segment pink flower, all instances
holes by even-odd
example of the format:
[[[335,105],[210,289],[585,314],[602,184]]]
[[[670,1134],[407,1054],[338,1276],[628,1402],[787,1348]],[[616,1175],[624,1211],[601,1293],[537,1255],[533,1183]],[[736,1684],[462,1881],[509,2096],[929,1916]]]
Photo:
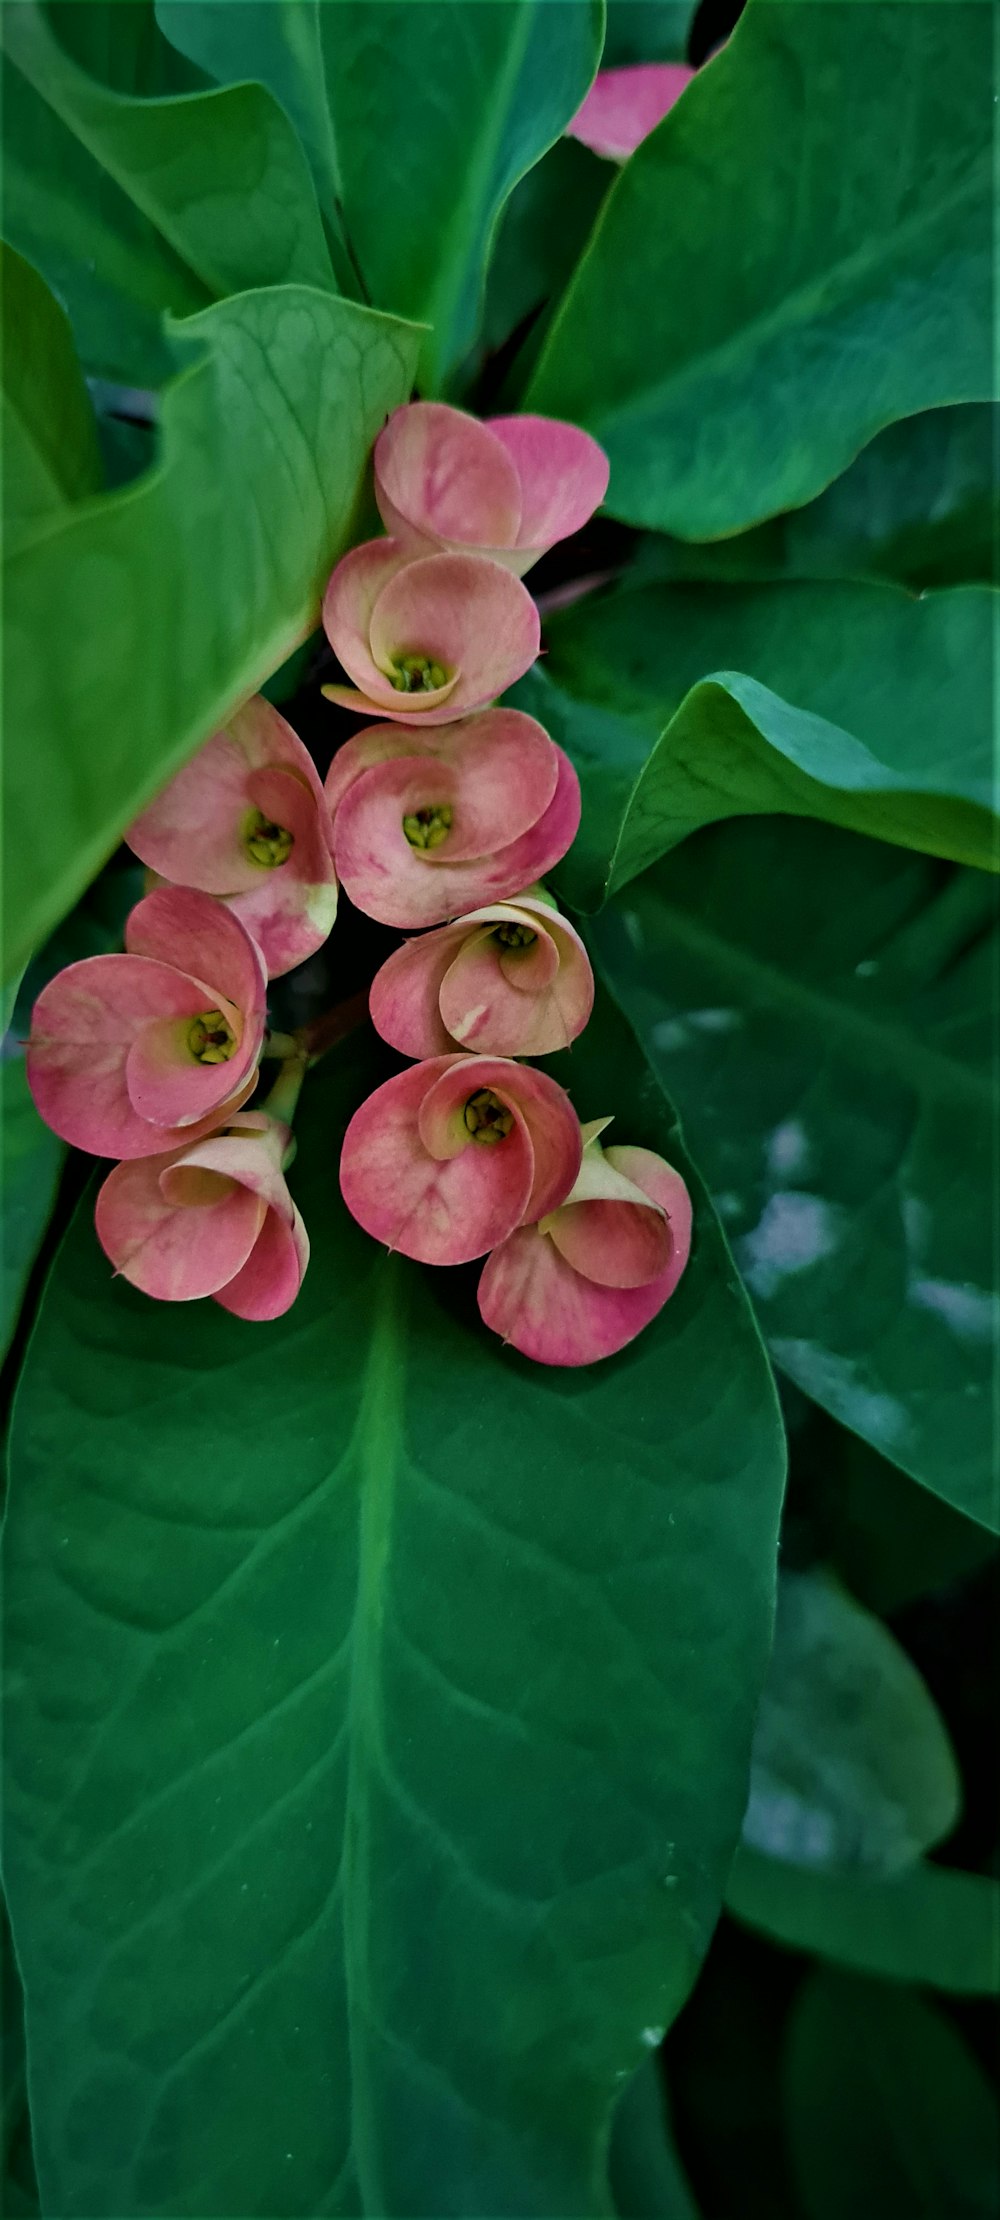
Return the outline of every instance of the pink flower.
[[[623,1146],[602,1151],[597,1137],[609,1121],[602,1119],[582,1128],[585,1145],[579,1176],[562,1205],[541,1222],[516,1229],[489,1257],[479,1282],[479,1306],[484,1323],[527,1356],[550,1365],[577,1366],[620,1351],[656,1315],[673,1292],[688,1261],[691,1233],[691,1202],[683,1180],[661,1157],[643,1148]]]
[[[641,64],[601,71],[566,131],[598,155],[621,162],[631,155],[679,99],[695,72],[686,64]]]
[[[323,602],[323,624],[329,641],[359,691],[335,684],[323,687],[324,696],[358,713],[435,725],[449,722],[493,700],[528,669],[538,654],[540,635],[537,609],[526,589],[503,565],[481,554],[437,553],[415,557],[413,548],[392,538],[370,541],[349,552],[334,569]]]
[[[529,414],[484,422],[443,403],[417,401],[393,412],[375,446],[374,457],[376,498],[388,532],[412,547],[481,551],[520,576],[554,543],[581,529],[606,496],[609,462],[594,438],[571,424]]]
[[[260,947],[271,977],[286,972],[317,950],[330,934],[336,913],[337,891],[322,784],[306,749],[281,715],[262,696],[254,696],[215,733],[130,828],[126,838],[137,855],[164,879],[221,897],[241,919]]]
[[[63,1139],[91,1153],[130,1159],[151,1156],[213,1130],[252,1092],[264,1034],[266,975],[258,948],[237,917],[205,893],[165,886],[147,895],[130,913],[125,934],[127,953],[92,957],[66,967],[43,990],[34,1007],[27,1060],[29,1082],[39,1113]]]
[[[325,786],[333,819],[333,845],[340,882],[358,908],[382,922],[407,929],[435,925],[485,901],[504,899],[540,878],[566,854],[580,823],[580,791],[573,765],[534,719],[516,710],[496,706],[438,732],[390,725],[372,726],[349,740],[334,757]]]
[[[119,1274],[145,1293],[165,1301],[188,1301],[211,1295],[228,1310],[245,1319],[264,1320],[281,1316],[296,1298],[308,1262],[309,1244],[304,1225],[285,1184],[282,1167],[290,1139],[289,1127],[262,1112],[235,1114],[224,1132],[168,1153],[118,1165],[103,1183],[96,1202],[96,1229],[103,1249]]]
[[[529,893],[509,904],[493,903],[404,945],[388,958],[374,978],[369,1001],[376,1031],[402,1053],[419,1059],[459,1047],[494,1056],[536,1056],[564,1048],[583,1031],[593,1007],[594,983],[589,959],[580,936],[549,902]]]
[[[482,1255],[522,1222],[554,1209],[570,1190],[579,1168],[582,1144],[578,1122],[564,1091],[547,1075],[509,1060],[460,1055],[443,1055],[413,1066],[380,1086],[356,1112],[345,1134],[340,1167],[341,1188],[349,1211],[373,1238],[423,1263],[458,1264]]]

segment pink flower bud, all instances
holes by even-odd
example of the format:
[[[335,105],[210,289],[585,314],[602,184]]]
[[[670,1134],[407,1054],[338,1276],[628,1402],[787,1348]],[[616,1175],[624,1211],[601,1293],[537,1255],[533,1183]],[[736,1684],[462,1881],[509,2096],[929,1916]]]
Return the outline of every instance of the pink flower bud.
[[[358,690],[334,684],[323,688],[324,696],[358,713],[434,725],[450,722],[493,700],[528,669],[538,654],[540,636],[537,609],[526,589],[503,565],[481,554],[436,553],[414,557],[413,548],[391,538],[368,542],[348,553],[334,569],[323,603],[323,625],[330,643]]]
[[[35,1004],[27,1056],[28,1080],[40,1115],[64,1140],[91,1153],[131,1159],[150,1156],[214,1130],[253,1090],[265,1027],[266,974],[259,949],[240,921],[210,895],[184,888],[162,887],[149,894],[132,910],[126,926],[126,954],[97,956],[70,965],[49,982]]]
[[[518,711],[497,706],[440,731],[389,725],[372,726],[347,742],[334,757],[325,787],[333,819],[333,844],[339,878],[356,906],[379,921],[406,929],[438,924],[480,903],[509,897],[543,876],[566,854],[580,823],[580,789],[572,764],[534,719]]]
[[[370,997],[371,1016],[380,1035],[408,1057],[428,1057],[460,1047],[495,1056],[537,1056],[564,1048],[584,1030],[595,998],[593,976],[584,944],[573,927],[549,903],[528,894],[511,904],[493,903],[404,945],[388,958],[373,980]]]
[[[579,1125],[565,1092],[545,1074],[508,1060],[445,1054],[414,1066],[381,1085],[354,1115],[345,1134],[340,1165],[341,1187],[348,1209],[369,1234],[387,1246],[425,1263],[458,1264],[482,1255],[522,1223],[555,1208],[571,1189],[579,1168],[582,1144]]]
[[[602,1151],[597,1137],[609,1121],[603,1119],[583,1127],[585,1146],[578,1178],[562,1205],[539,1223],[518,1228],[489,1257],[479,1282],[479,1307],[485,1324],[525,1355],[549,1365],[578,1366],[612,1354],[627,1345],[661,1309],[677,1285],[689,1257],[692,1206],[683,1179],[661,1157],[643,1148],[623,1146]]]
[[[188,1301],[212,1295],[224,1308],[248,1320],[269,1320],[285,1313],[298,1293],[308,1261],[309,1245],[304,1226],[286,1185],[281,1168],[290,1138],[288,1127],[261,1111],[234,1115],[225,1131],[190,1146],[117,1166],[104,1182],[97,1198],[95,1220],[99,1241],[118,1273],[143,1292],[164,1301]]]
[[[163,879],[222,897],[255,938],[272,978],[290,970],[319,948],[330,934],[336,913],[337,889],[323,788],[310,756],[284,718],[262,696],[254,696],[213,735],[131,827],[126,837],[136,854]]]
[[[570,423],[529,415],[499,418],[484,423],[443,403],[417,401],[393,412],[376,444],[374,458],[376,498],[388,531],[412,549],[475,550],[490,556],[520,577],[554,543],[581,529],[606,496],[609,462],[594,438]]]
[[[566,128],[566,135],[576,138],[598,155],[623,162],[653,130],[679,98],[696,72],[687,64],[641,64],[600,71],[572,122]]]

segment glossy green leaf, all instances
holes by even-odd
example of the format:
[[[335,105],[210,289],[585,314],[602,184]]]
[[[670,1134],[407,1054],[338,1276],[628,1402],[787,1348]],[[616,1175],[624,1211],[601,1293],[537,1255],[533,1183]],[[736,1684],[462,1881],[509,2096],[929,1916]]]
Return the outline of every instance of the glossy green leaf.
[[[995,2096],[981,2068],[944,2014],[918,1996],[872,1982],[824,1971],[807,1982],[794,2009],[786,2065],[789,2140],[808,2220],[845,2220],[845,2215],[878,2215],[878,2220],[994,2220],[1000,2197],[1000,2141]]]
[[[31,2149],[26,2079],[23,1997],[5,1908],[0,1904],[0,2139],[0,2208],[6,2220],[32,2220],[40,2213]]]
[[[5,48],[14,63],[100,165],[146,215],[164,239],[211,294],[226,294],[253,286],[297,282],[336,289],[310,173],[291,122],[265,87],[251,84],[196,92],[151,101],[115,92],[79,68],[52,33],[40,0],[15,0],[2,19]]]
[[[258,687],[315,625],[324,581],[346,539],[370,444],[387,411],[406,398],[419,335],[390,319],[305,287],[282,286],[223,302],[182,326],[179,339],[199,341],[198,356],[164,395],[161,460],[150,474],[37,535],[7,566],[6,600],[8,775],[7,966],[14,968],[79,894],[142,804],[241,696]],[[58,619],[59,654],[41,653]]]
[[[926,1862],[886,1880],[806,1869],[740,1846],[726,1888],[726,1908],[737,1920],[783,1944],[861,1973],[972,1995],[992,1994],[1000,1984],[1000,1881]]]
[[[776,822],[721,827],[686,845],[597,922],[596,938],[615,985],[680,1107],[686,1132],[708,1177],[777,1363],[802,1389],[899,1466],[986,1526],[1000,1525],[994,1470],[991,1347],[996,1315],[987,1196],[993,1180],[990,1044],[995,972],[996,901],[993,882],[818,826]]]
[[[814,1476],[823,1492],[824,1523],[830,1556],[845,1583],[862,1602],[883,1616],[896,1613],[919,1597],[945,1591],[997,1561],[997,1538],[940,1497],[919,1486],[857,1435],[829,1424],[822,1454],[822,1472]]]
[[[376,1249],[345,1215],[335,1181],[342,1124],[375,1076],[365,1043],[344,1050],[306,1084],[292,1183],[314,1244],[302,1298],[286,1320],[253,1329],[212,1306],[153,1306],[110,1275],[83,1207],[50,1276],[15,1409],[7,1528],[6,1880],[28,2002],[38,2168],[46,2206],[70,2215],[300,2214],[606,2215],[609,2114],[625,2080],[683,2002],[713,1923],[745,1800],[751,1725],[769,1644],[783,1443],[766,1362],[716,1224],[696,1182],[696,1247],[680,1289],[654,1326],[623,1356],[581,1373],[535,1369],[484,1331],[474,1308],[475,1272],[431,1274]],[[622,1134],[684,1158],[662,1098],[620,1016],[604,1006],[568,1063],[581,1113],[604,1110],[609,1069]]]
[[[888,421],[945,403],[986,400],[992,393],[991,339],[982,308],[990,284],[992,184],[991,20],[975,0],[923,8],[917,37],[910,10],[891,0],[868,0],[862,20],[851,0],[790,7],[782,0],[750,0],[733,37],[624,167],[554,325],[528,396],[531,408],[577,420],[601,439],[612,459],[609,511],[628,521],[703,540],[733,531],[814,497]]]
[[[65,1156],[64,1146],[39,1118],[28,1088],[23,1055],[9,1042],[0,1064],[0,1297],[0,1359],[6,1354],[19,1314],[31,1269],[50,1216]]]
[[[886,1627],[821,1570],[781,1574],[773,1648],[754,1733],[749,1798],[742,1839],[752,1848],[800,1867],[836,1872],[853,1870],[880,1877],[903,1870],[952,1830],[962,1802],[958,1768],[944,1724],[918,1671]]]
[[[604,28],[604,0],[478,0],[471,7],[466,0],[395,0],[339,0],[320,9],[320,28],[341,181],[346,232],[369,296],[377,305],[430,325],[419,367],[422,391],[441,392],[475,338],[485,275],[498,218],[511,189],[562,132],[582,101],[598,65]]]
[[[661,2056],[654,2053],[634,2075],[622,2095],[614,2115],[610,2151],[610,2180],[615,2214],[619,2220],[699,2220],[697,2207],[675,2150],[668,2110],[666,2086]]]
[[[686,60],[688,35],[697,9],[697,0],[607,0],[607,24],[601,68],[621,67],[644,62],[671,62]]]
[[[80,356],[87,371],[130,386],[158,386],[172,374],[172,356],[162,330],[164,314],[188,315],[208,305],[209,292],[129,197],[106,172],[10,60],[0,50],[0,105],[3,115],[3,229],[5,238],[41,271],[70,316]],[[5,29],[9,26],[12,8],[2,15]]]
[[[657,534],[642,538],[628,574],[635,584],[669,580],[728,583],[792,577],[883,578],[920,590],[963,583],[996,583],[999,492],[996,473],[997,413],[993,406],[972,404],[927,411],[888,426],[815,501],[723,541],[699,544]]]
[[[889,585],[834,583],[733,587],[658,586],[587,599],[551,619],[546,629],[547,658],[522,681],[515,699],[539,716],[576,761],[585,794],[582,830],[560,880],[569,899],[592,908],[700,827],[727,816],[784,813],[821,818],[948,858],[994,868],[1000,863],[1000,837],[994,808],[992,675],[996,596],[989,587],[958,588],[917,601]]]
[[[613,174],[609,165],[576,140],[563,138],[517,183],[498,227],[496,246],[489,268],[482,320],[481,342],[485,350],[498,349],[529,316],[547,307],[558,297],[570,275],[608,189]]]
[[[243,83],[250,76],[266,85],[290,117],[309,160],[339,277],[350,285],[351,273],[341,234],[340,215],[341,190],[332,118],[327,99],[320,35],[320,8],[326,0],[224,0],[156,0],[156,16],[171,43],[221,84]]]
[[[0,242],[0,313],[6,338],[2,359],[3,498],[5,543],[9,548],[24,527],[58,514],[75,501],[101,488],[102,470],[93,409],[81,373],[68,320],[38,273],[11,248]]]

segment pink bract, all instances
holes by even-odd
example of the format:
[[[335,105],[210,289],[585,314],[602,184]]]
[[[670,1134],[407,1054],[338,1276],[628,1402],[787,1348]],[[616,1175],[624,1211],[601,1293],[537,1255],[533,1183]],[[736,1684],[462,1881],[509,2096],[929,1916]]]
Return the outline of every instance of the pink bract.
[[[459,1047],[497,1056],[537,1056],[564,1048],[583,1031],[592,1010],[595,982],[582,938],[551,904],[528,893],[513,903],[488,905],[403,946],[387,959],[373,980],[370,996],[371,1016],[379,1034],[405,1055],[423,1059]]]
[[[675,1289],[689,1258],[692,1204],[682,1177],[659,1156],[643,1148],[624,1146],[602,1150],[597,1137],[607,1120],[583,1128],[585,1144],[579,1177],[561,1207],[539,1223],[516,1230],[488,1259],[479,1282],[479,1305],[485,1324],[525,1355],[548,1365],[579,1367],[624,1348],[661,1309]]]
[[[188,1301],[211,1295],[226,1309],[247,1320],[268,1320],[282,1315],[296,1298],[308,1262],[309,1240],[283,1177],[282,1166],[290,1138],[289,1128],[262,1111],[233,1116],[225,1130],[192,1146],[118,1165],[102,1184],[94,1217],[100,1243],[118,1273],[144,1293],[165,1301]]]
[[[620,162],[628,158],[675,104],[696,72],[686,64],[639,64],[599,72],[574,120],[566,127],[567,133],[601,156]]]
[[[91,1153],[131,1159],[151,1156],[215,1129],[253,1091],[264,1034],[266,1009],[266,974],[259,949],[240,921],[209,894],[165,886],[150,893],[132,910],[126,926],[126,954],[93,957],[66,967],[44,988],[35,1005],[27,1057],[28,1080],[39,1113],[64,1140]]]
[[[284,718],[262,696],[255,696],[219,728],[129,829],[126,838],[136,854],[163,879],[221,897],[253,934],[272,978],[288,971],[317,950],[329,936],[336,915],[337,885],[322,785],[308,752]]]
[[[374,457],[376,497],[388,532],[412,548],[481,551],[520,576],[554,543],[581,529],[606,496],[609,474],[608,458],[592,436],[569,423],[530,414],[482,421],[441,402],[416,402],[393,412],[376,444]]]
[[[357,690],[336,684],[323,687],[324,696],[358,713],[431,725],[449,723],[493,700],[528,669],[539,653],[539,613],[526,589],[503,565],[481,554],[441,553],[414,556],[413,548],[391,538],[367,542],[348,553],[333,571],[323,603],[323,625],[330,642]]]
[[[568,851],[580,823],[580,789],[572,764],[534,719],[518,711],[497,706],[439,731],[389,725],[374,726],[350,739],[334,757],[325,787],[333,819],[333,846],[339,878],[355,905],[379,921],[406,929],[437,925],[486,901],[503,900],[544,876]]]
[[[484,1254],[522,1223],[554,1209],[570,1190],[579,1169],[582,1145],[579,1125],[565,1092],[545,1074],[504,1059],[445,1054],[414,1066],[381,1085],[353,1116],[345,1137],[340,1164],[341,1187],[348,1209],[369,1234],[388,1247],[428,1264],[458,1264]]]

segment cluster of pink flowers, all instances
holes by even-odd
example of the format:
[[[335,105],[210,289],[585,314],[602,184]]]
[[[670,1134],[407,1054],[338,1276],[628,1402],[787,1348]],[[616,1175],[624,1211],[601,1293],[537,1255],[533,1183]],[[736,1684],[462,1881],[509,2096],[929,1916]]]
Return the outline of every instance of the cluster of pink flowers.
[[[584,943],[539,882],[567,852],[580,822],[579,782],[568,759],[533,718],[494,702],[538,654],[538,613],[521,577],[546,549],[584,524],[607,490],[605,455],[575,427],[528,416],[483,423],[442,404],[414,403],[391,416],[374,449],[375,490],[388,535],[351,550],[334,569],[322,604],[325,632],[352,684],[325,687],[327,696],[374,721],[337,751],[325,784],[287,721],[260,696],[244,703],[132,825],[127,840],[149,870],[151,888],[128,918],[125,952],[70,964],[37,998],[28,1053],[28,1075],[40,1114],[71,1144],[117,1161],[97,1195],[96,1233],[118,1273],[160,1300],[210,1296],[244,1319],[276,1318],[295,1300],[308,1260],[308,1238],[284,1177],[293,1152],[290,1123],[309,1050],[293,1038],[264,1108],[246,1110],[267,1042],[267,984],[313,954],[332,932],[340,885],[363,913],[412,934],[377,971],[369,997],[377,1032],[411,1062],[360,1106],[344,1137],[339,1178],[346,1206],[373,1238],[422,1262],[449,1265],[485,1257],[478,1302],[485,1324],[526,1354],[549,1364],[582,1364],[623,1347],[666,1302],[688,1260],[691,1207],[680,1175],[644,1148],[600,1146],[606,1119],[582,1126],[567,1092],[524,1060],[568,1047],[589,1021],[595,985]]]

